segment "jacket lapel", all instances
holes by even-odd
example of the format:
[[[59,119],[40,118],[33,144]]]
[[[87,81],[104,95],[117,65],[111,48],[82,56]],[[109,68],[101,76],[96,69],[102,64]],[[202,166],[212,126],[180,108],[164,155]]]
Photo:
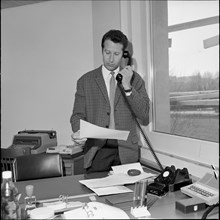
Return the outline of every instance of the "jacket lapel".
[[[97,84],[101,91],[107,103],[110,105],[110,103],[106,87],[104,79],[102,73],[102,66],[100,66],[97,70],[95,77],[95,79],[97,83]],[[118,102],[121,95],[121,92],[117,85],[116,90],[114,103],[115,105],[116,106]]]

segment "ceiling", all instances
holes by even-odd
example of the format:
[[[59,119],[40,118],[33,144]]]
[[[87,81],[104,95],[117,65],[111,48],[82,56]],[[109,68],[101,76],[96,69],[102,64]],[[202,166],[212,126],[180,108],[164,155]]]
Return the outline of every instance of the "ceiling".
[[[48,0],[1,0],[1,9],[3,9],[15,7],[22,6],[30,4],[38,3],[43,2]]]

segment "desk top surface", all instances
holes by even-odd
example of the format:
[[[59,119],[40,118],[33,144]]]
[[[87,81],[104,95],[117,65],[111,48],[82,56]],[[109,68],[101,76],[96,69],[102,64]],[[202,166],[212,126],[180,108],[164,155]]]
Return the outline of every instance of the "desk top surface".
[[[15,184],[18,188],[18,189],[21,194],[21,196],[20,201],[24,201],[25,193],[25,186],[28,185],[33,185],[34,187],[34,194],[38,200],[54,199],[59,197],[60,195],[77,196],[84,194],[95,194],[94,192],[85,186],[79,183],[79,180],[104,177],[107,176],[107,173],[101,173],[97,174],[84,174],[71,176],[67,176],[51,178],[32,180],[16,182]]]
[[[99,202],[106,202],[106,198],[109,196],[102,196],[100,197],[96,196],[95,193],[85,186],[79,183],[79,180],[95,178],[99,178],[107,176],[107,173],[96,173],[94,174],[86,174],[71,176],[67,176],[55,178],[42,179],[26,181],[16,182],[15,184],[18,188],[19,192],[22,194],[20,200],[22,202],[24,201],[25,193],[25,185],[34,185],[34,194],[38,200],[45,200],[58,198],[61,195],[68,195],[68,196],[76,199],[76,201],[80,201],[80,197],[88,197],[94,194]],[[163,197],[158,199],[149,209],[152,218],[169,219],[173,218],[176,219],[201,219],[201,218],[205,210],[192,213],[185,214],[175,208],[175,201],[182,199],[186,199],[188,197],[180,192],[182,191],[177,191],[175,192],[169,192]],[[126,204],[124,203],[116,206],[121,208],[128,213],[131,218],[130,211],[131,203]],[[218,219],[219,215],[219,211],[218,208],[211,213],[210,212],[209,218],[214,218]],[[120,197],[120,193],[118,196]]]

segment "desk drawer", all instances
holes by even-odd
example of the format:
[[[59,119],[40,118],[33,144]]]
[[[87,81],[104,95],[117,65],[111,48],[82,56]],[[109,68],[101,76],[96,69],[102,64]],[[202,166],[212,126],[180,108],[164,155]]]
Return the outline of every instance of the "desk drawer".
[[[74,175],[73,172],[73,170],[71,169],[65,168],[64,171],[64,176],[69,176]]]
[[[64,176],[74,175],[74,160],[72,159],[63,159],[63,166],[64,172]]]
[[[61,155],[62,157],[64,173],[64,176],[75,175],[86,173],[84,171],[83,165],[84,157],[84,156],[81,152],[75,155]]]

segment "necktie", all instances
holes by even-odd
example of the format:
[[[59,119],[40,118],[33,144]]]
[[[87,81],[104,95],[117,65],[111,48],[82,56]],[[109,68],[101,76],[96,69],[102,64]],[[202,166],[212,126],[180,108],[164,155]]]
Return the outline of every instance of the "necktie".
[[[114,115],[114,100],[115,94],[116,84],[114,74],[115,74],[114,72],[110,72],[111,76],[110,83],[110,94],[109,96],[111,109],[110,114],[110,121],[109,128],[113,129],[115,128]]]

